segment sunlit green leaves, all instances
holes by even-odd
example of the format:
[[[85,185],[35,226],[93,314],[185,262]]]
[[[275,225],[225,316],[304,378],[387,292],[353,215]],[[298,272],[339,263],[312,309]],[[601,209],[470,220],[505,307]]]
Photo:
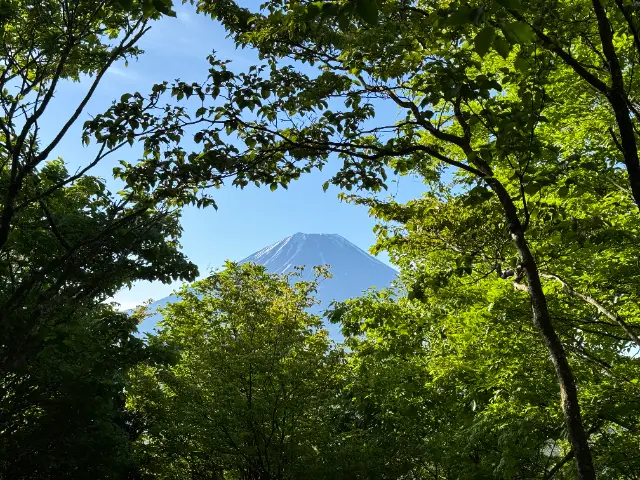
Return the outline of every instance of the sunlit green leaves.
[[[319,319],[304,310],[314,303],[311,296],[317,285],[312,281],[303,282],[299,275],[281,276],[269,274],[260,265],[226,263],[225,269],[180,291],[181,300],[165,308],[161,332],[150,340],[152,345],[162,345],[179,353],[176,364],[141,367],[134,373],[128,395],[129,406],[153,422],[137,446],[144,473],[161,477],[169,472],[189,473],[197,464],[205,476],[213,476],[223,464],[228,475],[250,472],[272,475],[275,471],[283,478],[327,478],[329,467],[325,461],[333,455],[332,418],[338,404],[344,367],[341,351],[331,349],[325,330],[320,329]],[[321,268],[315,270],[318,279],[326,278],[328,272]]]

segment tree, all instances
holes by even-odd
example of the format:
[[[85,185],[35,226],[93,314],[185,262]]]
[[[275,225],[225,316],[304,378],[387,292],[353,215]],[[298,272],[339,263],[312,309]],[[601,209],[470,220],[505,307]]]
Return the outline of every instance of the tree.
[[[126,411],[123,395],[126,371],[142,360],[150,361],[152,355],[139,339],[133,336],[138,318],[119,312],[108,306],[81,309],[75,308],[72,317],[55,325],[56,318],[47,317],[48,323],[40,329],[47,332],[36,357],[26,351],[20,365],[13,364],[11,370],[3,369],[2,400],[0,404],[0,416],[3,427],[0,454],[0,477],[5,478],[63,478],[69,476],[85,479],[96,478],[133,478],[135,467],[131,448],[141,429],[140,420]]]
[[[513,288],[508,241],[501,234],[501,225],[489,221],[498,205],[494,199],[482,203],[486,221],[463,205],[469,198],[439,198],[427,195],[406,205],[356,198],[372,207],[372,214],[381,219],[378,249],[388,250],[408,290],[407,297],[371,296],[338,305],[333,319],[342,321],[354,373],[349,387],[359,407],[371,417],[358,429],[369,442],[386,445],[390,437],[406,439],[406,443],[392,444],[397,450],[380,448],[382,465],[396,462],[401,473],[418,478],[575,478],[577,472],[572,467],[574,452],[565,440],[552,373],[542,345],[534,341],[536,333],[527,320],[528,313],[521,300],[523,292]],[[540,263],[558,275],[542,273],[552,318],[570,358],[584,403],[584,418],[598,478],[624,478],[639,470],[637,455],[629,454],[628,445],[637,445],[637,391],[638,363],[630,354],[637,347],[621,326],[564,284],[574,283],[576,289],[606,296],[613,290],[621,299],[627,296],[626,283],[637,284],[633,268],[636,243],[627,233],[635,217],[617,213],[621,192],[614,190],[616,201],[603,203],[582,179],[583,191],[568,202],[558,202],[556,186],[550,185],[541,192],[540,216],[534,215],[529,232]],[[568,223],[550,221],[548,208],[569,209],[575,217]],[[635,308],[638,299],[632,298],[619,309]],[[594,175],[591,188],[601,188],[603,179]],[[638,331],[637,324],[626,327]]]
[[[329,423],[336,405],[343,363],[341,351],[332,347],[318,318],[304,311],[314,303],[310,295],[315,287],[315,282],[292,282],[296,277],[267,274],[262,266],[227,263],[225,269],[182,289],[179,302],[169,305],[165,310],[160,332],[150,342],[174,350],[177,358],[173,366],[140,366],[133,373],[128,395],[130,407],[147,419],[149,426],[138,443],[140,460],[147,475],[154,478],[223,478],[258,479],[321,478],[334,468],[327,455]]]
[[[472,295],[482,294],[482,284],[476,289],[445,289],[452,303],[445,304],[429,299],[424,302],[404,298],[395,302],[383,295],[349,301],[343,308],[342,320],[347,334],[347,344],[352,351],[349,364],[353,370],[349,390],[363,419],[356,430],[368,445],[377,447],[381,478],[435,478],[440,479],[485,478],[544,478],[567,452],[561,433],[562,418],[557,408],[553,371],[549,366],[543,349],[530,349],[536,332],[525,322],[526,311],[497,322],[495,312],[504,313],[503,306],[497,303],[489,313],[480,300],[473,310]],[[452,309],[455,304],[464,304],[464,313]]]
[[[520,31],[535,38],[538,45],[554,55],[560,71],[557,77],[567,90],[579,85],[584,96],[577,102],[572,102],[572,107],[577,115],[588,116],[593,113],[594,107],[608,119],[605,129],[593,136],[600,142],[611,144],[615,147],[609,161],[619,162],[620,157],[625,166],[631,191],[636,204],[640,207],[640,162],[637,148],[640,117],[638,105],[638,80],[634,72],[640,60],[640,36],[638,12],[633,3],[622,0],[605,1],[593,0],[577,2],[498,2],[504,7],[486,18],[486,25],[503,27],[505,20],[519,26]],[[611,135],[608,143],[602,135]]]
[[[120,478],[132,468],[131,441],[137,436],[138,422],[125,411],[123,395],[127,370],[141,361],[151,361],[157,356],[134,336],[139,317],[115,311],[115,306],[103,303],[123,286],[137,280],[169,280],[177,278],[192,279],[198,270],[178,251],[177,236],[180,231],[177,215],[167,210],[147,209],[141,212],[138,205],[130,205],[126,198],[119,201],[113,198],[98,179],[85,176],[68,186],[57,189],[46,198],[46,206],[35,204],[23,210],[5,245],[1,267],[3,289],[1,293],[3,340],[0,351],[0,370],[3,381],[0,399],[1,442],[0,473],[5,478],[58,478],[70,475],[76,478]],[[64,182],[68,174],[60,161],[46,164],[40,171],[42,188]]]
[[[213,203],[205,187],[221,185],[228,176],[240,188],[252,181],[275,189],[338,156],[345,164],[330,181],[350,191],[353,187],[378,191],[385,186],[387,171],[420,174],[435,196],[427,206],[434,212],[444,211],[467,222],[445,241],[447,256],[438,266],[437,282],[483,270],[509,284],[514,301],[524,301],[519,292],[527,293],[533,323],[553,365],[560,392],[560,403],[579,479],[595,478],[590,441],[592,419],[583,416],[572,361],[580,368],[577,351],[583,347],[585,322],[601,327],[588,339],[590,347],[616,352],[637,340],[632,299],[618,310],[618,298],[633,298],[634,284],[623,281],[623,272],[633,272],[635,218],[625,185],[627,180],[638,203],[635,101],[637,50],[636,12],[623,2],[537,2],[523,8],[520,2],[500,0],[468,3],[429,1],[422,2],[267,3],[260,12],[252,12],[233,3],[202,0],[198,8],[222,21],[240,46],[255,46],[266,63],[240,75],[229,71],[225,63],[210,56],[210,76],[204,84],[160,83],[146,97],[138,93],[122,97],[108,112],[85,124],[85,142],[93,138],[108,151],[140,138],[146,150],[140,162],[124,164],[115,172],[139,198],[179,205]],[[179,102],[195,95],[201,102],[193,121],[181,104],[160,110],[160,100],[170,93]],[[192,126],[203,152],[186,153],[178,143]],[[402,208],[388,218],[403,224],[422,214]],[[613,269],[587,259],[586,252],[611,255]],[[560,248],[549,240],[565,235],[571,240]],[[576,88],[578,78],[587,82],[595,91]],[[401,111],[398,122],[385,113],[391,108]],[[487,240],[497,249],[488,253],[479,239]],[[435,245],[418,243],[429,255]],[[434,214],[442,228],[449,228],[446,220]],[[566,319],[573,325],[566,329],[557,319]],[[279,66],[282,59],[293,60],[293,65]],[[571,313],[575,307],[589,322]],[[594,107],[598,115],[583,119]],[[615,160],[622,153],[625,169]],[[603,347],[605,337],[616,341]]]
[[[495,194],[501,209],[491,211],[491,221],[500,224],[501,233],[516,251],[515,287],[528,292],[532,318],[556,371],[564,416],[580,478],[594,479],[594,469],[574,377],[563,343],[551,318],[548,301],[529,234],[532,213],[538,209],[536,194],[548,183],[566,184],[589,169],[585,156],[616,185],[620,185],[618,166],[610,160],[616,142],[601,142],[602,132],[582,131],[580,135],[562,135],[560,112],[575,106],[584,109],[584,98],[558,109],[554,105],[570,85],[573,77],[557,77],[569,70],[558,67],[556,54],[524,19],[512,18],[518,11],[518,2],[499,1],[472,5],[444,2],[362,2],[267,4],[261,12],[252,12],[231,2],[201,1],[198,7],[223,22],[240,46],[256,47],[267,64],[240,75],[213,73],[203,90],[222,97],[227,103],[200,111],[209,116],[211,128],[199,132],[205,149],[187,169],[196,186],[203,172],[220,159],[220,133],[236,133],[246,148],[235,147],[229,163],[254,166],[249,175],[236,176],[235,183],[242,186],[252,181],[284,186],[302,173],[325,165],[334,154],[345,162],[332,182],[347,189],[362,188],[376,191],[383,187],[389,167],[399,173],[416,172],[436,189],[443,174],[455,174],[463,191],[470,197],[466,207],[472,211]],[[375,116],[386,104],[401,111],[398,123]],[[148,162],[145,166],[124,173],[135,179],[159,167]],[[570,141],[577,138],[591,142],[580,146],[583,156],[574,157]],[[295,61],[295,65],[277,68],[282,59]],[[612,189],[604,187],[596,193],[605,199]],[[628,212],[628,201],[621,199],[620,213]],[[561,162],[568,162],[565,171],[554,168]],[[483,212],[474,217],[487,222]]]
[[[170,1],[117,2],[113,1],[54,0],[4,2],[1,7],[0,132],[0,319],[3,335],[0,345],[0,422],[0,475],[4,478],[122,478],[132,472],[131,441],[138,435],[138,421],[125,410],[123,396],[127,370],[143,359],[149,363],[156,354],[133,336],[138,317],[129,317],[104,303],[120,289],[138,280],[194,279],[198,269],[179,252],[179,213],[170,202],[159,202],[126,186],[116,196],[108,191],[103,181],[87,174],[92,167],[128,143],[98,145],[95,155],[76,173],[69,173],[61,160],[50,156],[82,114],[108,69],[117,61],[130,59],[140,53],[136,45],[155,17],[172,14]],[[87,93],[72,107],[52,138],[42,138],[40,125],[62,81],[77,81],[82,74],[92,80]]]
[[[37,168],[45,162],[83,112],[109,68],[117,61],[134,57],[140,53],[136,45],[148,29],[151,20],[163,14],[171,14],[171,2],[167,0],[133,2],[66,0],[51,0],[44,2],[20,1],[4,3],[2,11],[2,73],[0,77],[2,116],[0,123],[3,172],[7,170],[0,219],[0,248],[4,249],[15,219],[25,207],[51,193],[35,185],[26,197],[23,190],[30,182],[38,181]],[[88,91],[62,122],[59,131],[49,140],[40,137],[39,122],[51,104],[58,86],[63,81],[77,81],[82,74],[93,78]],[[103,147],[84,169],[65,179],[65,184],[72,183],[114,150]],[[59,188],[63,185],[50,185],[50,189]]]

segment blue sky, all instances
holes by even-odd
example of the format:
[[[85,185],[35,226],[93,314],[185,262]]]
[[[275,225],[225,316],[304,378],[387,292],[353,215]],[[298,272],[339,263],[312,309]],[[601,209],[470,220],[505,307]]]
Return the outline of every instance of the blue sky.
[[[333,188],[324,193],[321,184],[330,177],[330,169],[305,175],[286,190],[271,191],[267,188],[249,187],[243,190],[228,186],[214,192],[219,210],[188,208],[183,213],[183,250],[199,267],[202,275],[219,266],[227,259],[239,260],[269,244],[299,231],[307,233],[338,233],[366,251],[376,240],[372,230],[374,223],[365,208],[343,203],[337,198],[338,190]],[[207,55],[215,49],[217,57],[232,59],[232,69],[246,69],[257,61],[257,56],[250,50],[237,50],[220,25],[205,16],[196,14],[194,6],[176,4],[177,18],[165,18],[155,24],[142,40],[140,46],[146,52],[136,61],[130,62],[128,67],[117,65],[110,70],[81,118],[54,154],[63,157],[73,171],[84,162],[93,147],[82,147],[80,136],[81,125],[90,115],[103,112],[114,99],[127,92],[148,92],[153,84],[166,80],[203,81],[208,69]],[[44,136],[55,134],[62,118],[69,115],[69,105],[76,105],[90,84],[87,78],[79,83],[62,84],[41,131]],[[126,309],[151,298],[156,300],[165,296],[178,286],[144,282],[120,292],[115,299]],[[417,179],[405,177],[390,185],[389,193],[397,194],[401,201],[421,194],[423,186]],[[136,160],[136,147],[108,158],[92,172],[108,179],[119,159]]]

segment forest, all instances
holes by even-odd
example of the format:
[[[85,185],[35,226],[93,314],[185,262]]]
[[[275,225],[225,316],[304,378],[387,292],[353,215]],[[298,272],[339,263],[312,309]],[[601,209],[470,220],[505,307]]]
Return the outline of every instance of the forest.
[[[0,0],[0,479],[190,479],[194,480],[385,479],[427,480],[482,479],[640,479],[640,4],[633,0],[266,0],[262,5],[232,0],[184,0],[194,13],[221,27],[239,49],[253,49],[261,62],[243,69],[213,51],[199,80],[169,78],[150,89],[114,96],[105,112],[87,111],[92,98],[109,95],[105,76],[117,63],[143,57],[140,41],[159,20],[177,15],[172,0]],[[263,266],[231,263],[207,276],[181,251],[181,213],[186,207],[215,208],[218,187],[283,189],[303,176],[332,165],[336,173],[317,189],[339,188],[344,202],[360,205],[376,220],[374,253],[385,252],[401,272],[394,286],[331,305],[322,317],[309,313],[318,283],[332,274],[329,267],[313,266],[315,279],[269,273]],[[157,335],[136,335],[146,308],[124,313],[111,299],[119,291],[139,281],[184,282],[179,301],[166,307]],[[419,177],[424,194],[405,203],[385,195],[391,176]],[[89,87],[52,118],[51,106],[62,85],[82,80]],[[83,159],[61,158],[56,154],[64,141],[86,145]],[[341,325],[344,342],[330,340],[326,322]],[[113,179],[94,174],[100,165],[108,165]]]

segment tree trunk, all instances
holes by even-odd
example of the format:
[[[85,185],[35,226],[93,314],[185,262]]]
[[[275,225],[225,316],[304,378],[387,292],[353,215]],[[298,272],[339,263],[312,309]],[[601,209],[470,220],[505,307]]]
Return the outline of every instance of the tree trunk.
[[[543,291],[537,266],[528,246],[524,236],[512,233],[512,238],[520,256],[527,279],[533,314],[533,322],[542,335],[555,368],[560,390],[562,407],[578,472],[578,480],[591,480],[596,478],[586,432],[581,417],[577,390],[574,378],[561,341],[554,329],[549,314],[546,299]]]
[[[540,28],[526,19],[519,11],[509,10],[512,16],[518,20],[528,22],[543,45],[556,55],[580,77],[588,83],[596,90],[606,97],[614,113],[620,136],[620,141],[614,137],[614,141],[622,154],[628,176],[631,192],[636,204],[640,210],[640,158],[632,114],[640,121],[640,114],[629,106],[628,95],[624,83],[623,68],[616,53],[613,38],[613,32],[605,9],[599,0],[592,0],[593,12],[596,18],[603,53],[607,62],[607,66],[611,76],[611,85],[607,85],[604,81],[585,68],[572,54],[569,50],[563,49],[562,45],[548,35]],[[615,2],[629,24],[630,28],[635,28],[631,22],[629,15],[620,2]],[[640,45],[635,30],[633,32],[636,45]],[[638,48],[640,54],[640,46]]]
[[[574,378],[561,341],[556,332],[551,321],[536,262],[530,250],[515,206],[507,191],[500,182],[492,178],[485,178],[498,197],[504,209],[508,221],[511,238],[518,252],[528,285],[527,289],[531,302],[534,324],[542,336],[555,369],[561,394],[561,404],[578,473],[577,480],[595,480],[595,472],[588,442],[588,436],[582,422],[577,390]]]
[[[614,111],[620,134],[621,140],[620,145],[627,172],[632,194],[635,202],[640,210],[640,164],[634,129],[628,108],[624,97],[624,93],[616,91],[611,91],[609,95],[609,101]]]
[[[603,53],[607,61],[611,76],[611,86],[604,93],[607,97],[614,112],[620,135],[620,146],[628,174],[631,190],[636,204],[640,207],[640,163],[633,122],[630,115],[621,64],[615,50],[613,38],[613,32],[605,10],[600,0],[592,0],[593,9],[596,16]]]

